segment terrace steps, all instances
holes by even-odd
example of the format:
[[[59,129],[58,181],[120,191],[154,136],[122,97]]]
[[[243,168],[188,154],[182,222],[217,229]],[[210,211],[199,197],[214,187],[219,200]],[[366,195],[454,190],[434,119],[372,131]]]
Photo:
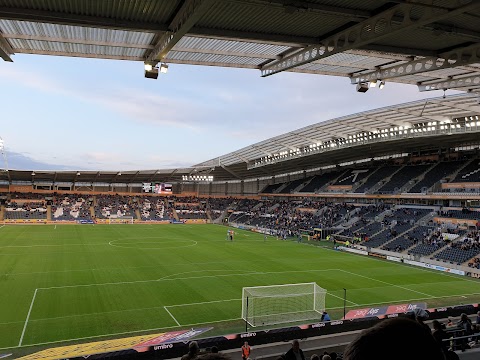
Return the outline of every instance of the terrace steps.
[[[376,192],[382,187],[388,183],[395,175],[396,174],[403,169],[406,165],[402,165],[404,166],[399,166],[399,168],[393,173],[388,177],[383,179],[378,183],[369,189],[368,190],[366,193],[372,194]]]
[[[477,161],[478,161],[478,157],[474,157],[468,161],[466,161],[464,165],[457,169],[454,173],[449,176],[449,181],[447,182],[452,182],[462,170],[471,164],[472,162]]]
[[[52,221],[52,209],[51,205],[47,205],[47,221]]]
[[[136,219],[141,220],[141,216],[140,211],[138,208],[135,210],[135,213]]]
[[[402,191],[403,193],[407,193],[420,181],[424,179],[427,173],[439,164],[439,162],[435,162],[429,167],[421,174],[415,178],[412,179],[406,184],[402,187]]]
[[[95,220],[95,210],[94,206],[90,206],[89,211],[90,209],[90,214],[93,220],[94,218]],[[95,197],[94,199],[94,204],[95,202]]]
[[[381,166],[377,167],[367,176],[353,186],[351,191],[352,193],[356,193],[356,190],[365,183],[367,182],[370,177],[378,171],[381,167],[379,167]]]
[[[4,219],[4,209],[5,209],[4,205],[0,205],[0,220],[3,221]]]

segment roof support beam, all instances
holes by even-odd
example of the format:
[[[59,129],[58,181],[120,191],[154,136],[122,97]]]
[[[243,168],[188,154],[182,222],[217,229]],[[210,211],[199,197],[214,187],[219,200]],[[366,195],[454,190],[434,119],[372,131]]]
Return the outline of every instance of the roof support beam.
[[[224,165],[220,165],[221,167],[222,168],[227,172],[236,178],[240,180],[243,180],[243,178],[241,177],[233,171],[229,169],[225,166]]]
[[[160,38],[154,48],[147,57],[147,61],[161,61],[175,45],[194,25],[210,8],[214,4],[216,0],[185,0],[182,6],[175,16],[168,29]]]
[[[436,90],[443,90],[459,88],[464,87],[480,87],[480,75],[474,75],[472,76],[464,77],[455,79],[445,80],[418,85],[419,92],[431,91]]]
[[[0,58],[1,58],[5,61],[9,62],[13,62],[13,61],[10,56],[14,54],[14,51],[1,32],[0,33]]]
[[[454,103],[456,104],[451,104],[448,102],[443,102],[440,100],[432,99],[428,99],[428,103],[439,104],[437,105],[448,107],[454,109],[460,110],[471,111],[472,113],[476,113],[480,112],[480,105],[476,101],[474,107],[468,105],[460,104]],[[472,97],[473,100],[476,97]]]
[[[442,53],[434,57],[429,57],[382,69],[350,78],[352,84],[377,80],[384,80],[404,76],[450,68],[476,63],[480,62],[480,43],[468,46],[459,48],[446,52]]]
[[[77,39],[61,38],[44,36],[40,36],[20,34],[11,34],[7,33],[2,36],[7,39],[20,39],[41,41],[66,43],[77,44],[92,45],[114,47],[130,48],[147,49],[152,49],[155,47],[152,45],[114,42],[108,41],[109,42],[81,39]]]
[[[303,11],[315,12],[337,16],[341,16],[348,17],[349,20],[358,21],[362,20],[371,16],[370,12],[357,9],[334,6],[329,5],[317,4],[305,1],[293,0],[267,0],[269,1],[261,0],[254,1],[253,2],[265,5],[276,5],[284,7],[286,12],[290,11],[293,12],[305,12]]]
[[[357,49],[409,29],[420,27],[424,25],[449,18],[476,9],[480,7],[480,2],[472,1],[466,5],[457,8],[452,10],[427,7],[423,6],[418,0],[412,0],[408,3],[402,3],[394,6],[362,22],[323,39],[319,45],[312,45],[282,59],[266,65],[261,68],[262,77],[268,76],[294,68],[332,55],[341,52],[352,49]],[[410,18],[411,13],[418,13],[419,18]]]

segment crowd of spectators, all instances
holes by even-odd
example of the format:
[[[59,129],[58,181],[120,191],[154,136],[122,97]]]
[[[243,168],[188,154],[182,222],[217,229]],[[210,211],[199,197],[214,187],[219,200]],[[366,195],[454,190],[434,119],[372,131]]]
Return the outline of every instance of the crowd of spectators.
[[[452,242],[448,245],[452,248],[460,249],[463,250],[480,249],[480,231],[478,230],[473,230],[468,233],[463,241]]]
[[[70,196],[64,195],[66,196],[58,196],[54,197],[52,207],[52,220],[63,220],[67,221],[78,220],[91,220],[91,215],[90,208],[92,201],[91,199],[86,199],[80,196],[76,196],[72,195]]]
[[[127,196],[115,195],[97,195],[96,198],[95,214],[96,218],[120,218],[126,216],[135,216],[135,211],[138,207],[138,203],[134,201],[132,197]]]
[[[141,219],[145,221],[149,221],[170,220],[174,218],[172,209],[169,205],[167,198],[161,197],[143,197],[138,200]]]
[[[5,219],[47,219],[47,209],[44,201],[26,201],[22,202],[10,201],[6,204],[5,211]]]

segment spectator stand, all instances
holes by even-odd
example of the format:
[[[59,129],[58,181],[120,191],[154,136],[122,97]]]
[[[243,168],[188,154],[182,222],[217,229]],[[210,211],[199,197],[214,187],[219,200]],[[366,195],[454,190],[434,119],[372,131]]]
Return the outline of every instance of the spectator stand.
[[[54,197],[52,208],[52,221],[71,221],[88,220],[92,220],[91,211],[90,209],[92,201],[78,195],[77,196],[73,195],[68,196],[58,196]]]
[[[4,220],[21,220],[25,221],[32,220],[47,220],[47,208],[46,201],[36,198],[24,199],[16,196],[15,200],[11,200],[6,203],[5,207],[4,216]]]
[[[143,221],[170,221],[174,219],[173,212],[172,208],[169,205],[167,198],[158,196],[147,196],[138,199],[140,218]]]

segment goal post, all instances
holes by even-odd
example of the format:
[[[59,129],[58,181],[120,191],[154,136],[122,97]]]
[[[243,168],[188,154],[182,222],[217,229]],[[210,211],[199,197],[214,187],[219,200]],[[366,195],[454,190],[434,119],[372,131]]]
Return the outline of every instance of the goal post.
[[[252,327],[273,325],[303,321],[319,321],[325,308],[325,299],[327,291],[313,282],[311,283],[303,283],[265,286],[249,287],[242,288],[242,318],[246,323]]]
[[[112,217],[108,218],[107,223],[110,224],[134,224],[134,217],[132,216],[121,216],[117,217]]]

